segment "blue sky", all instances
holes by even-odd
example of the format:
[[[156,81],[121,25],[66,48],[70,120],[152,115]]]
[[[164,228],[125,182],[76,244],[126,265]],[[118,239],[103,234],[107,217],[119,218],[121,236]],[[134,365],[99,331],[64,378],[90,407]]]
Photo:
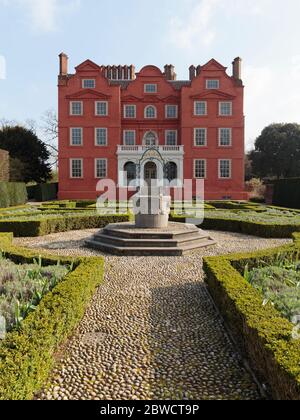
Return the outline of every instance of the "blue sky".
[[[187,79],[189,64],[203,64],[213,57],[231,69],[231,62],[235,56],[243,57],[243,79],[246,86],[246,115],[247,119],[246,140],[249,148],[265,125],[275,122],[300,122],[300,4],[299,0],[205,0],[117,0],[113,1],[95,0],[0,0],[0,119],[23,121],[30,119],[38,120],[47,109],[56,108],[57,92],[58,55],[62,50],[70,56],[70,71],[81,62],[89,58],[100,64],[135,64],[138,70],[146,64],[155,64],[162,68],[167,63],[174,63],[179,79]]]

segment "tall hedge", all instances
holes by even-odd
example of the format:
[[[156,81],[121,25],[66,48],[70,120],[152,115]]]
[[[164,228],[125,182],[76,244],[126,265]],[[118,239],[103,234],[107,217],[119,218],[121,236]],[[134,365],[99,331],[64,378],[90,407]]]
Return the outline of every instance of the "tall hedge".
[[[292,208],[300,209],[300,178],[295,178],[293,179],[284,179],[277,181],[274,186],[273,203],[274,205]]]
[[[26,203],[27,201],[27,194],[26,187],[25,183],[20,183],[0,182],[0,208],[4,208],[9,207],[21,205]]]
[[[58,183],[43,183],[45,184],[40,184],[32,186],[27,187],[27,191],[29,199],[33,199],[39,202],[44,202],[57,199],[58,187]]]

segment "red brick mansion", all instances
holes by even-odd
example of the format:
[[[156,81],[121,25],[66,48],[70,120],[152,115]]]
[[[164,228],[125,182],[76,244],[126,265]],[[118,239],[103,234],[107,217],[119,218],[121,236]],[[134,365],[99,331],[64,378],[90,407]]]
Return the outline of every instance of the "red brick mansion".
[[[166,65],[163,71],[152,65],[147,66],[136,73],[134,66],[100,66],[89,60],[76,67],[74,75],[68,72],[68,57],[64,54],[60,54],[60,72],[58,80],[59,96],[59,199],[93,199],[97,198],[96,187],[99,180],[108,178],[114,180],[119,188],[127,188],[128,181],[135,179],[138,166],[140,176],[148,179],[168,177],[168,180],[205,179],[205,199],[246,199],[247,195],[244,190],[244,111],[243,106],[244,88],[241,78],[241,58],[236,58],[233,63],[233,73],[230,77],[226,72],[226,68],[213,59],[203,66],[191,66],[189,70],[189,80],[177,80],[173,65]],[[153,159],[143,159],[149,149],[157,151],[166,164],[164,168]]]

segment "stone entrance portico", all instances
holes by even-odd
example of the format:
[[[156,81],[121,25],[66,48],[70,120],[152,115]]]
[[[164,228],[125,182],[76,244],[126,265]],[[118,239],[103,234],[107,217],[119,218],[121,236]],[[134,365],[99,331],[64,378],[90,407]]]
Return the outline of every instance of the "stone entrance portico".
[[[128,146],[120,145],[117,150],[118,162],[118,182],[120,187],[126,187],[127,183],[125,166],[129,163],[133,163],[137,165],[141,164],[141,176],[144,177],[145,167],[151,160],[151,156],[149,154],[149,159],[145,159],[140,162],[147,151],[156,150],[165,162],[166,163],[173,162],[177,167],[177,178],[182,184],[184,179],[184,146],[169,146],[165,145],[161,146]],[[160,163],[156,163],[157,167],[157,179],[164,179],[163,167]]]

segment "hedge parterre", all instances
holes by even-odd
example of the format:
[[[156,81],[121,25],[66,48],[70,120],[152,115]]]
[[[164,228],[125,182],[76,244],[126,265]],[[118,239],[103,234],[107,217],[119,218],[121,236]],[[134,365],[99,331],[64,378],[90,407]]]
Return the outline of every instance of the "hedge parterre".
[[[296,259],[300,251],[300,234],[295,234],[295,244],[286,246],[272,250],[261,251],[250,254],[233,255],[221,257],[210,257],[204,259],[204,269],[209,290],[226,323],[242,353],[249,360],[259,379],[269,385],[273,398],[281,400],[300,400],[300,340],[294,337],[295,326],[281,315],[270,302],[264,306],[264,296],[246,281],[243,276],[246,266],[250,270],[256,267],[263,261],[267,264],[272,264],[279,254],[283,258]]]
[[[0,345],[0,400],[25,400],[32,399],[35,393],[41,389],[47,379],[54,364],[54,353],[63,342],[70,336],[81,320],[90,301],[97,287],[103,281],[103,267],[104,263],[102,258],[79,258],[75,259],[59,258],[44,254],[40,256],[29,250],[12,246],[12,234],[0,234],[0,248],[8,258],[16,263],[29,264],[40,257],[44,266],[56,265],[58,261],[65,265],[73,265],[74,269],[50,292],[42,299],[35,312],[30,313],[23,322],[20,329],[9,333]]]

